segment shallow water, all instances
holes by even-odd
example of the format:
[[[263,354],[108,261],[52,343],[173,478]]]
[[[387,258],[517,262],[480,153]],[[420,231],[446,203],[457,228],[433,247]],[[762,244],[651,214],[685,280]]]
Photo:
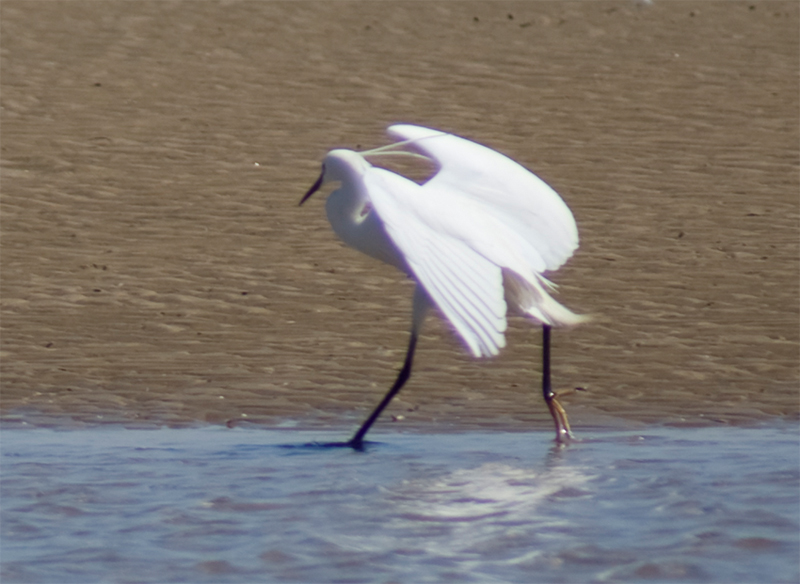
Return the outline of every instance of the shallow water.
[[[649,428],[643,431],[599,432],[582,435],[582,441],[557,449],[544,433],[374,434],[365,452],[309,444],[341,439],[341,433],[209,427],[175,430],[3,430],[2,437],[2,582],[573,582],[578,581],[797,582],[800,520],[798,438],[796,425],[759,428]]]

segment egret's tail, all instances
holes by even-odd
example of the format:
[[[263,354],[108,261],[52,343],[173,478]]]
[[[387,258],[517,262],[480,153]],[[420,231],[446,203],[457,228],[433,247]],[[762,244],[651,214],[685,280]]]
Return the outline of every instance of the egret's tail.
[[[534,274],[533,278],[524,278],[514,272],[504,270],[504,282],[507,298],[511,306],[545,324],[553,326],[574,326],[590,320],[591,316],[575,314],[552,298],[545,287],[552,289],[556,286],[539,274]]]

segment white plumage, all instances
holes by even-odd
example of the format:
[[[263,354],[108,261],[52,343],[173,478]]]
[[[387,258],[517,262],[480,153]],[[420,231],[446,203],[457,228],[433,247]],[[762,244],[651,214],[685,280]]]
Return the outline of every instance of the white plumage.
[[[457,136],[424,127],[404,124],[390,126],[388,133],[402,142],[363,153],[340,149],[330,151],[323,161],[323,173],[301,203],[327,181],[341,181],[341,187],[330,194],[325,207],[332,227],[344,242],[364,253],[391,264],[411,275],[417,282],[412,329],[412,341],[406,361],[408,378],[416,337],[430,302],[436,305],[476,357],[496,355],[505,345],[507,304],[541,322],[549,332],[549,326],[574,325],[584,320],[551,298],[549,290],[554,287],[542,274],[559,268],[578,247],[578,230],[571,212],[559,195],[541,179],[509,158],[489,148]],[[421,185],[389,170],[372,166],[365,157],[404,154],[400,146],[427,158],[437,167],[434,176]],[[373,419],[364,426],[358,445]],[[399,386],[387,395],[388,401],[399,390]]]

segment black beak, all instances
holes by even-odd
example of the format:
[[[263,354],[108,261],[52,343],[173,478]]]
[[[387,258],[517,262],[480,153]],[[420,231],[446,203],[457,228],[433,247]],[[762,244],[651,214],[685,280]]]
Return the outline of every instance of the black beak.
[[[324,167],[317,181],[313,185],[308,192],[304,195],[299,203],[299,207],[301,205],[309,198],[319,189],[322,184],[324,175]]]

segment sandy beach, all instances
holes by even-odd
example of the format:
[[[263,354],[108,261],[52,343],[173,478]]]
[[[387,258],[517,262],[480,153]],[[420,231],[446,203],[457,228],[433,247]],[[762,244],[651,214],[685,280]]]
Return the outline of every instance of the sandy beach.
[[[4,424],[73,425],[114,422],[135,425],[253,422],[349,428],[368,413],[392,383],[406,349],[413,284],[397,271],[342,245],[329,228],[320,194],[300,208],[296,203],[317,177],[322,156],[333,147],[363,149],[386,144],[385,127],[396,122],[418,123],[462,135],[501,151],[533,170],[560,193],[576,216],[582,244],[573,258],[550,278],[559,285],[558,300],[595,320],[576,329],[554,331],[553,376],[557,388],[587,388],[564,399],[575,429],[617,424],[741,424],[798,416],[800,259],[798,251],[798,79],[800,47],[797,2],[374,2],[35,2],[4,0],[0,6],[1,129],[0,207],[1,405]],[[552,423],[539,394],[541,329],[518,317],[511,318],[507,349],[495,360],[474,361],[438,315],[431,316],[420,341],[414,376],[379,424],[385,429],[549,428]]]

